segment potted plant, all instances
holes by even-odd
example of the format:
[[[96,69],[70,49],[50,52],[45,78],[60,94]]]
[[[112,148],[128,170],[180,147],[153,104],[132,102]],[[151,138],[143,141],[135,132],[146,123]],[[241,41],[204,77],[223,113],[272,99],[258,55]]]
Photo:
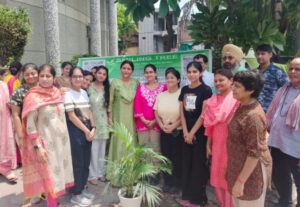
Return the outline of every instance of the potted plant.
[[[118,193],[122,207],[140,207],[142,199],[147,202],[149,207],[155,206],[159,203],[160,199],[160,188],[156,186],[152,185],[148,182],[149,178],[154,177],[161,171],[171,174],[171,162],[165,157],[156,152],[147,144],[139,145],[141,144],[134,144],[133,137],[124,125],[118,123],[114,123],[114,127],[110,131],[122,139],[126,148],[126,154],[118,161],[109,162],[109,169],[112,173],[111,178],[116,186],[121,187]],[[153,160],[158,161],[154,163]]]

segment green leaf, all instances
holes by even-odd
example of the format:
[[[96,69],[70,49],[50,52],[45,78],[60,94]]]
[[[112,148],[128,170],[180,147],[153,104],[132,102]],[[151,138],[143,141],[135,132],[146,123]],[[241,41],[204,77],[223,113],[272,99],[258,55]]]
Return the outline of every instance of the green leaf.
[[[169,10],[169,9],[168,5],[167,0],[161,0],[160,3],[159,12],[159,16],[163,18],[166,16]]]

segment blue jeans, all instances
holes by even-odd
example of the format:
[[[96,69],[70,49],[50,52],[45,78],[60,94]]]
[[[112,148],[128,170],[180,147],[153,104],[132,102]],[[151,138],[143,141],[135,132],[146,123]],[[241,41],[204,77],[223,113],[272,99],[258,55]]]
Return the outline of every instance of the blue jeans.
[[[74,180],[75,184],[71,189],[70,191],[75,195],[79,195],[82,191],[88,180],[89,170],[90,161],[91,157],[91,150],[92,142],[88,142],[86,139],[85,133],[74,125],[71,121],[67,120],[67,125],[69,133],[71,146],[72,160],[73,166]],[[91,128],[90,123],[89,121],[88,121],[84,123],[89,129]]]

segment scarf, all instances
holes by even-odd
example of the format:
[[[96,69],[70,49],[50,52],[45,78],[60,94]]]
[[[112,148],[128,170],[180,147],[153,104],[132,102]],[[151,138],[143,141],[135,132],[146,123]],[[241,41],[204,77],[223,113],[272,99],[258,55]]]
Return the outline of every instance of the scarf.
[[[291,128],[292,132],[296,131],[299,127],[300,115],[300,93],[293,101],[288,110],[287,116],[286,119],[286,125]],[[268,130],[271,127],[274,115],[276,111],[281,99],[283,96],[291,86],[290,82],[289,82],[279,89],[272,101],[267,111],[267,115],[266,113],[268,124]]]
[[[204,120],[204,127],[210,127],[215,125],[218,123],[220,123],[228,121],[238,107],[239,103],[236,99],[233,98],[232,91],[224,97],[221,97],[223,96],[217,94],[213,94],[213,96],[206,101],[206,103],[204,111],[201,116]],[[223,99],[220,104],[220,98],[224,98]]]

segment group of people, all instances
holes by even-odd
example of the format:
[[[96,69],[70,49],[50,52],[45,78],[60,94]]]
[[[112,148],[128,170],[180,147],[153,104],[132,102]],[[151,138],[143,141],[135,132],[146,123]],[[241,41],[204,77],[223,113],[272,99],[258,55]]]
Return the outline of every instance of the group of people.
[[[100,181],[110,180],[114,184],[109,162],[120,160],[126,152],[124,144],[118,136],[109,134],[109,129],[115,123],[123,123],[136,141],[141,144],[151,142],[154,150],[169,158],[172,163],[172,174],[163,174],[163,192],[171,194],[182,192],[181,205],[190,207],[205,206],[207,202],[206,188],[208,180],[215,189],[215,194],[220,207],[264,207],[266,188],[271,186],[272,179],[280,196],[278,206],[292,206],[292,182],[295,182],[298,195],[297,206],[300,206],[300,128],[300,58],[296,58],[291,61],[287,73],[271,63],[272,49],[269,45],[260,45],[255,52],[259,65],[258,69],[248,70],[239,65],[244,53],[237,45],[228,44],[222,49],[223,67],[213,73],[207,72],[208,58],[202,54],[196,55],[186,68],[189,84],[180,89],[180,73],[174,68],[170,67],[165,70],[165,84],[157,82],[157,68],[152,64],[147,64],[144,68],[145,83],[141,83],[130,77],[134,71],[134,64],[129,60],[122,61],[120,68],[121,77],[109,82],[109,69],[104,66],[95,67],[89,72],[73,66],[68,62],[62,63],[62,75],[57,78],[54,66],[45,64],[38,68],[35,64],[29,63],[22,66],[17,62],[11,63],[10,72],[0,83],[0,116],[1,136],[0,173],[13,182],[17,179],[13,171],[16,167],[18,162],[22,163],[24,190],[24,197],[31,197],[45,193],[48,206],[57,206],[58,199],[70,186],[71,202],[83,206],[89,206],[95,197],[87,188],[87,182],[96,185]],[[109,138],[108,165],[105,165],[106,145]],[[152,184],[158,184],[161,180],[159,175],[149,180]],[[18,80],[21,69],[23,81]],[[17,160],[18,149],[21,160]]]

